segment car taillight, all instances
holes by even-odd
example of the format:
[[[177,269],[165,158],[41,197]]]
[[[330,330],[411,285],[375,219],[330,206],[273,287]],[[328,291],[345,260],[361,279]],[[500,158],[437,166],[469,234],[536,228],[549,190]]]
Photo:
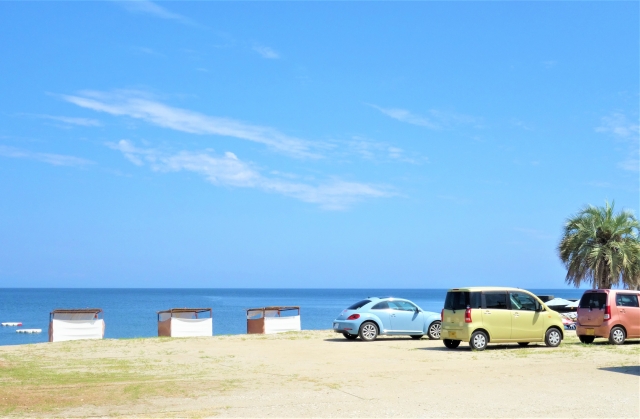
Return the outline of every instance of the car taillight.
[[[356,320],[360,318],[360,315],[358,314],[354,314],[350,315],[347,319],[348,320]]]
[[[465,323],[471,323],[472,321],[471,312],[471,308],[467,308],[465,311]]]
[[[608,305],[606,306],[605,307],[604,320],[608,320],[611,319],[611,309],[609,305]]]

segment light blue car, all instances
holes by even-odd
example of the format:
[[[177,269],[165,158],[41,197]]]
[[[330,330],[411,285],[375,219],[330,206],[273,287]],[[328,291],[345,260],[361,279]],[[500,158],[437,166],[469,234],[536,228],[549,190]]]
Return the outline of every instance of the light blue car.
[[[333,322],[333,330],[337,333],[342,333],[346,339],[353,340],[359,337],[364,341],[374,341],[378,335],[408,335],[415,339],[419,339],[426,335],[431,339],[440,339],[441,319],[439,313],[429,312],[424,311],[411,301],[392,297],[370,297],[356,303],[344,310]]]

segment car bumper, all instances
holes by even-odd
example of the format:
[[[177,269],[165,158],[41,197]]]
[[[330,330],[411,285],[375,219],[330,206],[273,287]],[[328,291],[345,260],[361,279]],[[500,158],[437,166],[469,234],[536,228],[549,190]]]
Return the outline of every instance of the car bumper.
[[[339,333],[343,333],[358,334],[359,330],[360,322],[353,322],[338,320],[334,320],[332,327],[334,332]]]
[[[608,338],[610,333],[611,326],[607,325],[595,326],[585,326],[577,324],[576,327],[576,334],[580,336],[586,336],[603,337]]]
[[[441,332],[440,339],[460,340],[468,343],[471,332],[471,328],[467,326],[449,325],[445,323],[441,325]]]

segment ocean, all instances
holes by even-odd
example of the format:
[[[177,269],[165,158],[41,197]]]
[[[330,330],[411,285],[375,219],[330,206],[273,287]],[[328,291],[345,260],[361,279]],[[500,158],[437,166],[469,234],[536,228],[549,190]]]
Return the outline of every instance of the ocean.
[[[105,338],[129,338],[157,336],[157,311],[181,307],[193,307],[212,308],[214,335],[246,333],[245,309],[276,305],[301,307],[301,321],[303,330],[330,329],[334,318],[346,307],[369,296],[394,296],[412,300],[424,310],[440,313],[446,293],[446,289],[113,289],[76,289],[34,289],[0,288],[0,322],[23,322],[22,328],[41,328],[42,334],[18,334],[15,327],[0,327],[0,345],[13,345],[46,342],[48,337],[49,312],[57,308],[103,308],[106,327]],[[552,295],[563,298],[580,298],[584,290],[578,289],[530,289],[538,295]]]

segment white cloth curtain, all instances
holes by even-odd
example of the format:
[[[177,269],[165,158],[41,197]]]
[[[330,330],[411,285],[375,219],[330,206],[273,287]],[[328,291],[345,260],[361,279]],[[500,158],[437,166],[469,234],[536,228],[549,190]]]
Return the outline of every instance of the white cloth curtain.
[[[171,337],[185,337],[208,336],[213,336],[212,318],[196,319],[188,319],[173,317],[171,320]]]
[[[274,317],[269,317],[265,318],[265,334],[269,334],[285,332],[292,331],[300,331],[301,327],[300,316],[296,316]]]
[[[53,318],[52,323],[52,330],[53,334],[52,339],[53,342],[74,340],[87,339],[102,339],[104,332],[104,322],[102,319],[80,320],[62,320]]]

